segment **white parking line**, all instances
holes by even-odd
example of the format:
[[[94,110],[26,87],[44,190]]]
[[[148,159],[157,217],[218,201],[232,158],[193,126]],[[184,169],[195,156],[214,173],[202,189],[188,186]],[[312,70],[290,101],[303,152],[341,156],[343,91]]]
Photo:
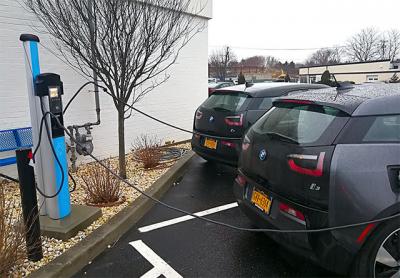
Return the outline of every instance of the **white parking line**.
[[[176,224],[182,222],[190,220],[195,218],[194,216],[186,215],[188,216],[184,216],[168,220],[154,224],[146,226],[139,228],[139,232],[143,233],[151,231],[168,226]],[[216,213],[222,211],[230,209],[238,206],[237,202],[236,202],[209,209],[195,213],[194,214],[194,215],[199,216],[204,216]]]
[[[151,249],[144,243],[140,240],[128,243],[133,247],[148,261],[155,267],[140,277],[143,278],[154,278],[159,277],[162,275],[167,278],[182,278],[182,276],[178,273],[171,267]]]

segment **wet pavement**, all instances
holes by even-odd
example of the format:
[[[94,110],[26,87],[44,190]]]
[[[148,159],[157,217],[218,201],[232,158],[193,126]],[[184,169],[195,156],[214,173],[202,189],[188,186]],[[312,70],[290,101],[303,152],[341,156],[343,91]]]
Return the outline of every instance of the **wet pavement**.
[[[165,208],[156,204],[143,218],[112,246],[106,250],[74,277],[218,277],[317,277],[335,275],[318,267],[310,262],[292,254],[281,247],[262,233],[241,232],[195,219],[180,218],[182,214]],[[236,173],[234,168],[206,162],[199,157],[195,157],[190,164],[187,172],[180,182],[169,190],[162,200],[167,203],[191,212],[201,212],[212,219],[243,227],[253,227],[236,205],[232,190],[232,186]]]

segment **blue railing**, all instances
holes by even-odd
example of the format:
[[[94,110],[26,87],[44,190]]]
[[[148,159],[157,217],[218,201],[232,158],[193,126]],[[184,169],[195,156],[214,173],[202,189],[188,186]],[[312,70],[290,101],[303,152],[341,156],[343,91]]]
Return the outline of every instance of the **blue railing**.
[[[21,148],[32,147],[32,132],[31,127],[26,127],[28,128],[24,128],[5,130],[0,130],[0,152],[13,151]],[[15,164],[17,159],[14,157],[9,157],[5,158],[0,158],[0,167]]]

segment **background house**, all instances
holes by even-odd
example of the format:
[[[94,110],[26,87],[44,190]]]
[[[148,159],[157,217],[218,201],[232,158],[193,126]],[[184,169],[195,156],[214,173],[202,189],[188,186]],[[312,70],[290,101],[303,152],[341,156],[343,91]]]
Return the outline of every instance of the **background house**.
[[[370,82],[389,81],[395,73],[400,73],[399,64],[400,66],[400,61],[382,60],[377,61],[359,62],[316,66],[300,67],[299,72],[301,83],[314,83],[320,81],[323,72],[327,70],[336,77],[337,81],[352,81],[358,84],[366,82]]]
[[[39,46],[41,72],[52,72],[60,74],[64,85],[64,104],[68,101],[76,91],[86,80],[68,66],[62,62],[51,52],[55,52],[50,38],[37,18],[21,7],[18,0],[0,0],[0,130],[26,127],[30,126],[30,121],[26,83],[23,47],[19,39],[21,33],[33,33],[39,36],[42,44],[49,50]],[[183,48],[177,61],[169,70],[170,80],[149,94],[135,106],[156,117],[184,128],[191,130],[193,115],[198,106],[207,96],[207,85],[208,37],[208,29],[206,28],[202,32],[196,35],[190,43]],[[111,98],[101,94],[101,125],[93,129],[94,145],[94,154],[101,157],[117,156],[118,152],[117,119],[117,114]],[[181,132],[155,122],[138,114],[134,114],[125,124],[127,151],[136,137],[142,134],[156,134],[159,139],[178,141],[191,138],[190,134]],[[65,116],[65,125],[80,124],[96,120],[94,101],[94,95],[86,90],[73,103]],[[206,27],[212,13],[212,1],[208,1],[198,20],[203,21]],[[10,154],[0,153],[0,158]],[[1,173],[7,169],[0,168]]]

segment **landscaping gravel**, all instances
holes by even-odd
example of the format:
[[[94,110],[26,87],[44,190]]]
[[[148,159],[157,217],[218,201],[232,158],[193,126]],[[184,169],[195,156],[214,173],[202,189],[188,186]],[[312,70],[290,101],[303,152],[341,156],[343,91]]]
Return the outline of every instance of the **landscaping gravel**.
[[[102,216],[86,229],[80,232],[74,237],[66,241],[59,240],[42,236],[42,241],[44,257],[40,262],[31,262],[26,259],[23,264],[14,268],[9,277],[24,277],[48,263],[57,257],[83,239],[96,229],[107,222],[108,220],[137,198],[140,194],[132,188],[127,186],[123,182],[121,185],[123,195],[127,200],[123,203],[114,207],[102,207]],[[129,181],[133,183],[141,189],[145,190],[150,186],[173,165],[175,161],[165,164],[165,167],[153,170],[144,170],[140,164],[133,159],[132,154],[127,154],[127,174]],[[85,205],[85,193],[82,187],[83,182],[79,177],[85,170],[85,165],[81,165],[78,169],[78,172],[72,174],[77,183],[76,190],[71,195],[71,199],[72,203]],[[6,196],[7,200],[13,200],[19,204],[20,202],[19,184],[10,182],[5,187]],[[176,146],[180,148],[189,149],[191,145],[187,143]],[[118,164],[117,158],[112,158],[111,162],[114,167]],[[70,182],[70,189],[73,185],[71,179]]]

